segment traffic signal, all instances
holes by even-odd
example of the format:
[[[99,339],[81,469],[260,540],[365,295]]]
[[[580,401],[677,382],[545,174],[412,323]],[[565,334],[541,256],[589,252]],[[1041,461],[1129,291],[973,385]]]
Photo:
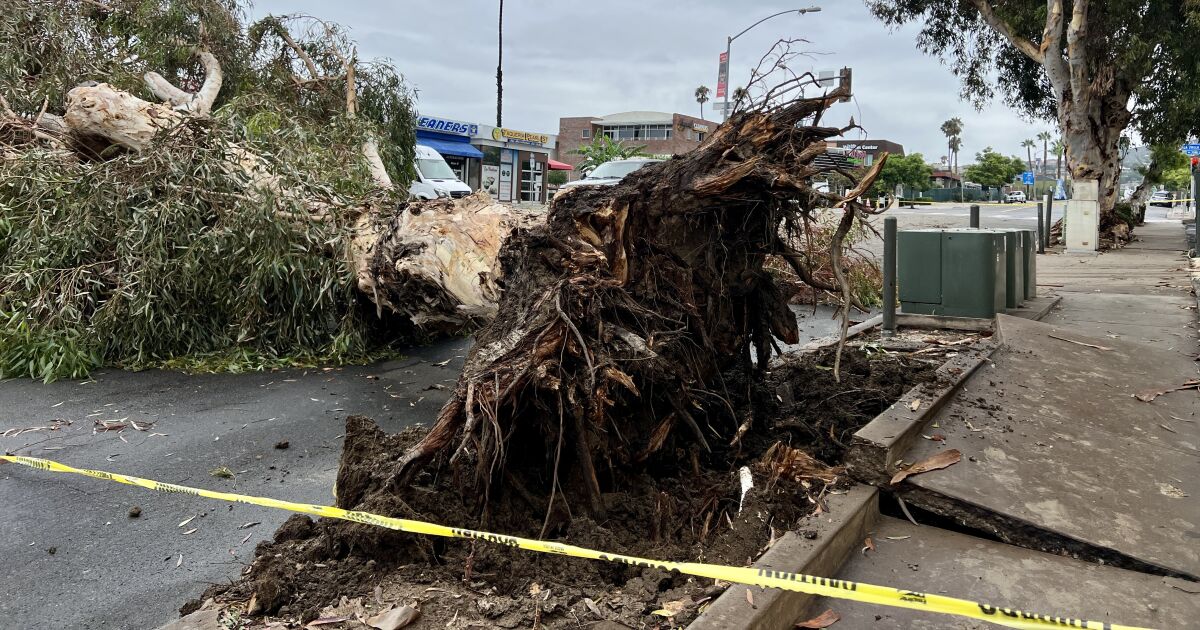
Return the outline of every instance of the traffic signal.
[[[1194,174],[1200,171],[1200,156],[1192,156],[1190,159],[1191,172]]]

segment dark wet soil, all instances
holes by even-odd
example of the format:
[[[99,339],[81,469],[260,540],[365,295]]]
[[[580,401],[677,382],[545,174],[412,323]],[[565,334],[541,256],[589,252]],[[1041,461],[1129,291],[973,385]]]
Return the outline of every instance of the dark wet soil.
[[[642,470],[625,470],[603,496],[607,517],[600,522],[576,515],[547,530],[544,537],[584,547],[649,558],[746,566],[786,531],[800,531],[828,493],[842,491],[851,483],[838,466],[851,434],[913,386],[931,379],[936,364],[848,347],[842,359],[840,382],[833,378],[831,351],[784,358],[759,382],[741,382],[747,395],[741,406],[757,420],[738,445],[721,452],[721,457],[693,458],[683,451]],[[306,623],[319,617],[343,597],[361,598],[369,608],[385,602],[417,604],[423,617],[409,628],[529,627],[580,628],[605,620],[633,627],[677,627],[685,625],[728,585],[659,570],[523,551],[484,542],[416,536],[357,523],[296,515],[277,531],[274,541],[259,544],[255,560],[239,583],[211,587],[204,596],[227,602],[256,603],[254,613],[287,623]],[[338,507],[535,538],[542,534],[548,511],[531,493],[510,489],[511,496],[491,496],[486,511],[472,471],[443,466],[402,488],[391,485],[398,456],[421,438],[423,428],[387,435],[366,417],[350,416],[337,483]],[[749,467],[755,486],[740,504],[739,468]],[[553,510],[571,511],[560,499]],[[199,599],[183,609],[185,613],[199,605]]]

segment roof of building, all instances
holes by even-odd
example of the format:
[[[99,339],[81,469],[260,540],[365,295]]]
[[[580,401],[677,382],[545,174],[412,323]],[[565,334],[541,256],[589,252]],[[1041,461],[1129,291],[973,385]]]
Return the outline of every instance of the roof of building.
[[[630,111],[612,114],[596,118],[592,120],[593,124],[607,125],[622,124],[669,124],[673,122],[674,118],[673,113],[650,111]]]

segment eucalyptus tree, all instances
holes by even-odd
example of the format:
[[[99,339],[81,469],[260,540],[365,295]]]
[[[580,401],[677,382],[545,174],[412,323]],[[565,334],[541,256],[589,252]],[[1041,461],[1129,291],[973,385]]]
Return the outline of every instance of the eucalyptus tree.
[[[1148,143],[1194,135],[1199,123],[1200,78],[1200,2],[1190,1],[1105,0],[866,0],[871,11],[892,28],[913,22],[921,27],[916,42],[919,49],[944,59],[962,82],[963,96],[979,107],[996,96],[1029,117],[1058,122],[1070,173],[1075,180],[1098,180],[1102,218],[1110,214],[1116,200],[1119,171],[1119,137],[1130,126]]]

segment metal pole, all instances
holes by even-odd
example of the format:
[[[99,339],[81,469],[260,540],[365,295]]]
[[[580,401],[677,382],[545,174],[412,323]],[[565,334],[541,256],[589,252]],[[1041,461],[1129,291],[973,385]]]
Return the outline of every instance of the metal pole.
[[[882,335],[887,336],[894,334],[896,327],[896,273],[897,259],[896,252],[897,230],[897,217],[885,217],[884,222],[883,265],[883,294]]]
[[[1052,228],[1052,217],[1053,213],[1052,208],[1054,196],[1052,193],[1048,193],[1045,198],[1045,232],[1041,235],[1042,241],[1042,248],[1044,254],[1044,249],[1050,246],[1050,232]]]
[[[976,204],[970,205],[970,228],[980,228],[980,206]]]
[[[1038,230],[1037,235],[1038,241],[1037,254],[1045,254],[1045,247],[1043,235],[1046,231],[1045,222],[1043,214],[1043,202],[1039,201],[1037,205],[1038,221]]]
[[[723,112],[722,120],[724,121],[728,119],[729,98],[731,87],[730,83],[731,71],[731,60],[730,56],[732,37],[727,37],[727,43],[726,58],[725,62],[726,66],[726,81],[724,97]]]

